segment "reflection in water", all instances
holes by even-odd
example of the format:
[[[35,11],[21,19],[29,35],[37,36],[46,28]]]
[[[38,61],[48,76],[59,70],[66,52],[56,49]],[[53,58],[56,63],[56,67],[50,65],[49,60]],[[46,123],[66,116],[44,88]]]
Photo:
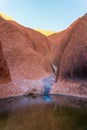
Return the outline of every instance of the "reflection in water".
[[[87,130],[87,99],[85,99],[69,97],[53,95],[48,95],[50,96],[39,97],[41,96],[33,97],[27,96],[23,96],[12,98],[1,100],[0,101],[0,130]]]
[[[43,98],[46,102],[51,102],[51,96],[49,95],[44,95]]]

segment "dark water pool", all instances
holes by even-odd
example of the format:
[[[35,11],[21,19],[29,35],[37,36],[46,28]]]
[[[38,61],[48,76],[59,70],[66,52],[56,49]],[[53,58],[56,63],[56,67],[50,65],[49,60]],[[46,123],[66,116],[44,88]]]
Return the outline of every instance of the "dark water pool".
[[[42,97],[38,96],[37,97],[33,96],[34,97],[28,96],[24,96],[6,99],[0,100],[0,130],[87,130],[87,99],[76,98],[64,96],[52,95],[50,96],[46,96]]]

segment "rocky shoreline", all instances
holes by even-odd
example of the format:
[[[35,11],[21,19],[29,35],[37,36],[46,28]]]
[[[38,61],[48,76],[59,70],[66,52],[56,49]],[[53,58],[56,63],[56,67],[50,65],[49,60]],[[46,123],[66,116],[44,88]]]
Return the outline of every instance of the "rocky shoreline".
[[[26,95],[43,95],[41,96],[46,95],[61,95],[70,96],[83,98],[87,98],[87,95],[86,86],[84,86],[80,83],[72,81],[58,81],[56,84],[55,79],[55,75],[51,75],[51,76],[44,78],[43,78],[36,80],[17,80],[13,82],[7,83],[9,84],[4,84],[0,85],[0,99],[12,97]],[[85,82],[86,81],[82,82],[85,83]],[[5,93],[2,93],[3,92]]]

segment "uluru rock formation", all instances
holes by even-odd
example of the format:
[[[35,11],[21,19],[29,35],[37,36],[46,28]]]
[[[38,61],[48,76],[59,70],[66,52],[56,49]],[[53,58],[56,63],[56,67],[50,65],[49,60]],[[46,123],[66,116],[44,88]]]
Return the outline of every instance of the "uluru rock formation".
[[[63,77],[61,76],[66,77],[70,77],[85,78],[87,77],[87,32],[86,34],[87,30],[87,15],[84,16],[80,19],[78,21],[74,27],[72,29],[69,41],[67,46],[64,51],[63,55],[61,59],[60,66],[60,76]]]
[[[3,63],[7,62],[8,71],[4,72],[2,76],[1,76],[2,78],[6,76],[7,78],[7,72],[10,73],[11,81],[9,84],[1,85],[0,86],[0,97],[6,97],[18,95],[22,95],[23,94],[32,92],[37,90],[37,91],[41,93],[43,86],[42,82],[39,79],[47,77],[49,75],[45,70],[42,64],[43,57],[48,54],[49,50],[50,52],[49,41],[46,36],[45,36],[40,33],[29,28],[27,28],[19,24],[14,21],[10,20],[5,20],[1,15],[0,17],[0,40],[3,47],[3,53],[5,61]],[[0,61],[1,63],[2,61],[2,59],[0,59]],[[0,64],[1,66],[2,64],[0,63]],[[37,89],[38,86],[38,91]],[[2,55],[2,52],[1,53]],[[5,71],[5,68],[4,69]],[[9,75],[8,76],[9,78]]]
[[[61,33],[60,34],[61,35],[63,35],[59,37],[59,34],[58,35],[58,44],[57,42],[56,47],[53,51],[54,59],[53,59],[56,64],[58,67],[59,72],[58,74],[61,78],[64,77],[64,78],[69,77],[86,77],[87,75],[87,32],[86,34],[87,30],[87,14],[85,15],[84,16],[80,18],[76,21],[66,30]],[[54,36],[54,42],[55,40],[55,36],[56,38],[57,40],[57,34],[53,35],[55,35],[50,37],[52,37],[52,40]]]
[[[68,28],[64,31],[63,35],[58,41],[58,43],[56,47],[53,51],[53,62],[55,62],[57,67],[58,67],[57,82],[57,83],[53,89],[57,88],[57,93],[59,90],[59,93],[66,93],[68,94],[73,93],[73,96],[77,91],[78,95],[87,95],[87,14],[84,15],[84,16],[80,18],[76,21]],[[54,37],[54,41],[55,39],[55,34],[52,38]],[[56,33],[56,37],[57,39],[57,35]],[[70,79],[74,79],[72,80],[70,81]],[[61,80],[61,82],[58,81]],[[76,79],[76,83],[75,81]],[[70,82],[68,82],[69,80]],[[60,85],[60,89],[59,87]]]
[[[0,83],[7,82],[11,80],[9,69],[8,67],[4,56],[3,53],[1,42],[0,43]]]
[[[37,91],[41,94],[44,89],[44,78],[48,78],[46,79],[45,79],[48,86],[49,86],[48,79],[52,78],[53,70],[56,76],[57,82],[57,83],[52,86],[51,92],[54,93],[61,93],[75,95],[87,95],[87,14],[77,20],[69,27],[65,30],[51,35],[47,37],[36,31],[30,28],[25,27],[11,20],[5,20],[1,15],[0,18],[0,40],[2,45],[0,48],[1,52],[0,53],[1,58],[0,61],[1,61],[0,68],[2,72],[2,65],[5,64],[3,73],[1,73],[1,80],[5,78],[4,75],[5,75],[7,79],[11,79],[11,84],[10,84],[3,89],[5,87],[1,86],[0,88],[0,92],[4,91],[4,96],[3,93],[0,93],[0,97],[6,97],[18,95],[23,94],[27,94],[31,92]],[[2,48],[3,46],[3,50],[2,52]],[[83,90],[82,88],[83,85]]]
[[[12,77],[17,77],[31,79],[36,79],[45,76],[45,74],[47,74],[44,69],[42,65],[41,64],[42,58],[43,60],[43,55],[46,55],[50,50],[48,45],[49,43],[48,39],[43,35],[38,32],[35,31],[31,29],[29,29],[20,25],[13,21],[14,22],[3,19],[5,18],[0,17],[0,38],[2,42],[3,47],[4,55],[8,64],[9,69]]]
[[[11,23],[23,32],[26,38],[26,41],[29,40],[29,36],[32,41],[31,45],[30,45],[34,51],[36,51],[42,54],[43,55],[47,55],[50,51],[50,43],[47,37],[39,32],[27,27],[25,27],[21,25],[14,21],[10,20],[9,22]]]

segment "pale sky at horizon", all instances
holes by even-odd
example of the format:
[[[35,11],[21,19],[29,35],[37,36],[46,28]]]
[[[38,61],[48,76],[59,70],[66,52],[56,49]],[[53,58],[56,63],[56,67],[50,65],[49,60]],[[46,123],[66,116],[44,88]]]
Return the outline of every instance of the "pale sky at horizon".
[[[3,12],[12,17],[13,17],[14,20],[25,26],[33,28],[37,28],[47,30],[59,31],[64,29],[66,28],[73,22],[81,16],[85,14],[87,11],[87,0],[53,0],[13,0],[0,0],[0,12]]]

